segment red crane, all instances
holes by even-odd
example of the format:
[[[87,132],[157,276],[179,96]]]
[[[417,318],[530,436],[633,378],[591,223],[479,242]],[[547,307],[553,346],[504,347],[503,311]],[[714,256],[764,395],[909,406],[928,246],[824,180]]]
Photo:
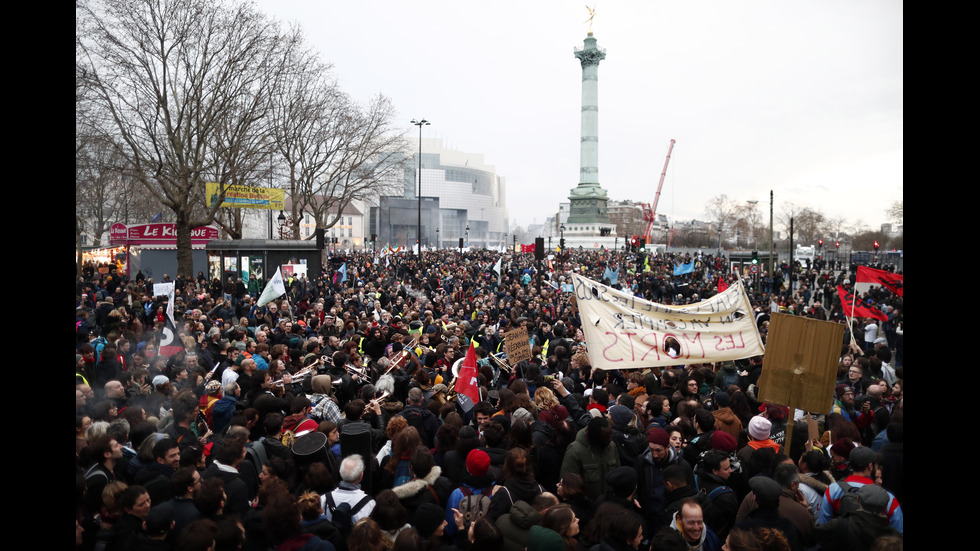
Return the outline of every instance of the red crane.
[[[652,243],[652,228],[656,218],[656,213],[666,172],[674,144],[675,140],[671,138],[665,162],[652,207],[649,203],[642,203],[641,205],[646,223],[646,228],[643,236],[646,243]]]

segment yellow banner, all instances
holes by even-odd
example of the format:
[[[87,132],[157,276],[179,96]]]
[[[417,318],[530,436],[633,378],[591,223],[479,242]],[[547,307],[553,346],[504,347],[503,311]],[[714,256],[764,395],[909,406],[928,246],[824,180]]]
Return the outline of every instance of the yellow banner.
[[[592,363],[598,369],[629,369],[726,361],[764,354],[765,350],[755,323],[752,308],[740,282],[709,299],[698,303],[674,306],[658,304],[635,297],[573,273],[575,294]]]
[[[225,195],[220,207],[281,210],[285,208],[284,203],[285,193],[282,189],[235,185],[225,186]],[[207,206],[211,206],[220,195],[221,187],[219,183],[206,183],[206,200]]]

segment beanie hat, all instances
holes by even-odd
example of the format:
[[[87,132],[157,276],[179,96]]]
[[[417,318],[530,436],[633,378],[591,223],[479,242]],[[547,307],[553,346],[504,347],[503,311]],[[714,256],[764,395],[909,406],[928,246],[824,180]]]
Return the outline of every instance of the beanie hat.
[[[220,393],[221,389],[221,382],[218,380],[210,380],[205,386],[205,390],[206,394],[211,395],[216,395]]]
[[[841,399],[847,391],[853,391],[852,387],[846,384],[838,384],[835,388],[835,392],[837,399]]]
[[[485,452],[478,449],[474,449],[469,452],[466,459],[466,467],[468,472],[474,476],[483,476],[487,474],[490,466],[490,456]]]
[[[665,447],[669,447],[669,434],[664,429],[657,427],[652,427],[647,433],[647,438],[649,443],[657,444]]]
[[[153,387],[157,387],[158,386],[163,385],[169,382],[169,379],[164,375],[158,375],[153,378],[151,382]],[[220,381],[219,384],[220,386]]]
[[[431,503],[424,503],[416,510],[413,523],[418,531],[420,536],[424,538],[428,538],[435,532],[445,519],[445,510]]]
[[[626,425],[633,419],[633,415],[630,409],[622,405],[616,405],[608,409],[608,413],[615,425]]]
[[[720,430],[715,430],[712,434],[710,442],[712,449],[729,453],[734,453],[737,448],[737,441],[732,435]]]
[[[770,438],[771,422],[766,418],[759,416],[755,416],[750,419],[748,427],[748,432],[751,438],[755,440],[765,440]]]
[[[533,417],[531,413],[525,408],[521,407],[514,411],[512,415],[512,420],[522,420],[529,424],[529,425],[533,423]]]
[[[849,461],[854,450],[854,444],[848,440],[841,438],[832,444],[831,449],[832,453],[840,456]],[[866,462],[862,469],[866,467],[867,463]]]
[[[627,498],[636,490],[637,478],[636,471],[631,467],[622,466],[616,468],[607,475],[605,480],[616,496],[623,499]]]
[[[558,533],[550,529],[535,525],[530,528],[526,547],[527,551],[562,551],[566,548],[564,541]]]
[[[714,400],[718,408],[722,408],[729,407],[730,403],[730,396],[726,392],[721,391],[714,393]]]

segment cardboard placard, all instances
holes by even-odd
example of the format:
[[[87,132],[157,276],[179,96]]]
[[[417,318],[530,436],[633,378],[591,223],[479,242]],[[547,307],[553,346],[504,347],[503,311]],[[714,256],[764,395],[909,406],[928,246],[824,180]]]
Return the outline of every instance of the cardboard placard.
[[[521,327],[512,331],[505,333],[505,346],[508,356],[508,363],[513,366],[522,361],[526,361],[531,359],[531,349],[526,327]]]
[[[845,327],[841,324],[784,314],[772,314],[767,339],[762,373],[758,383],[760,401],[769,402],[813,412],[828,414],[833,404],[837,370]]]

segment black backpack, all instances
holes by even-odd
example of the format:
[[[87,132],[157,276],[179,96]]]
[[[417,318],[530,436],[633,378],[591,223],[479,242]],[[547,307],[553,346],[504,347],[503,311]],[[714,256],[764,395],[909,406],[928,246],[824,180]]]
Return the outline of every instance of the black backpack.
[[[325,494],[326,504],[331,514],[331,521],[341,534],[342,538],[346,541],[349,537],[354,523],[353,518],[364,506],[372,500],[371,495],[366,495],[352,507],[349,503],[343,502],[338,505],[334,501],[331,491]]]
[[[839,504],[836,517],[843,517],[850,513],[860,510],[857,496],[861,486],[853,486],[842,480],[837,482],[843,493],[839,500]]]

